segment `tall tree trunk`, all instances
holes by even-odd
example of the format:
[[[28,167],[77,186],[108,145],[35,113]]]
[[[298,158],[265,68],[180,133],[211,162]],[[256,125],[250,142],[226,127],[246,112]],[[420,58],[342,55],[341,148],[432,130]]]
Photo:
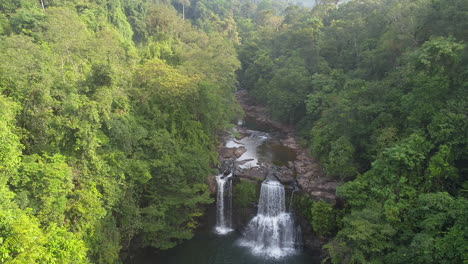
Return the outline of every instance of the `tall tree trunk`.
[[[182,4],[183,18],[184,21],[185,19],[185,5],[183,2]]]
[[[45,9],[44,2],[45,1],[41,0],[41,5],[44,12],[45,12]]]

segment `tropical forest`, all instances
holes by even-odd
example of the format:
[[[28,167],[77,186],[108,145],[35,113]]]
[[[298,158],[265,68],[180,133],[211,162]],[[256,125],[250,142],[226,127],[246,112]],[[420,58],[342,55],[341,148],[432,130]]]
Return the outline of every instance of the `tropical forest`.
[[[468,0],[0,0],[0,264],[377,264],[468,264]]]

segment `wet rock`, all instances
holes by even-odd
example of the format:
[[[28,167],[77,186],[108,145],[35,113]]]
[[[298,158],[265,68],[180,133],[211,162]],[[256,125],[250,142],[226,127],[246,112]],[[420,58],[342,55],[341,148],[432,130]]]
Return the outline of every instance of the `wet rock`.
[[[235,176],[238,177],[252,180],[257,181],[262,181],[264,180],[267,173],[266,168],[262,167],[251,167],[253,168],[249,168],[243,169],[241,168],[240,167],[238,172],[237,170]]]
[[[234,143],[241,145],[243,145],[243,143],[237,140],[233,140]]]
[[[288,134],[286,138],[281,140],[280,141],[282,145],[297,151],[301,148],[300,147],[298,143],[297,143],[295,138],[294,138],[292,134]]]
[[[239,140],[247,136],[249,136],[252,134],[247,129],[241,126],[237,126],[236,129],[236,130],[238,133],[238,135],[236,135],[236,139]]]
[[[324,200],[329,202],[333,202],[336,198],[336,190],[338,183],[337,181],[331,180],[324,177],[316,177],[313,171],[310,171],[305,174],[297,176],[297,182],[301,189],[307,193],[312,197],[316,199]]]
[[[234,151],[234,154],[236,157],[237,158],[241,157],[247,150],[246,147],[242,146],[238,148],[237,147]]]
[[[323,200],[329,203],[331,203],[336,199],[336,195],[328,192],[318,191],[311,191],[310,194],[311,196],[320,200]]]
[[[277,167],[275,170],[274,174],[275,178],[279,181],[284,185],[289,185],[294,183],[295,181],[294,173],[293,169],[288,168],[288,167],[283,166],[281,167]]]
[[[244,159],[246,160],[235,161],[235,165],[238,166],[244,165],[249,162],[255,160],[253,159]]]
[[[244,147],[242,146],[237,148],[233,148],[223,147],[219,148],[218,153],[219,151],[219,157],[222,159],[236,159],[248,150]]]
[[[294,163],[294,168],[297,174],[299,175],[306,174],[311,171],[311,167],[309,162],[305,161],[297,160]]]
[[[251,197],[251,193],[249,192],[248,200],[244,200],[240,201],[238,197],[244,197],[240,194],[246,189],[238,189],[240,185],[251,184],[255,189],[259,189],[260,185],[260,182],[248,179],[242,178],[234,178],[233,193],[233,201],[232,201],[234,213],[232,215],[233,219],[233,225],[239,230],[243,230],[249,222],[257,213],[258,191],[256,191],[255,195]]]
[[[311,250],[318,250],[323,246],[323,242],[319,239],[314,236],[310,236],[303,240],[305,247]]]
[[[327,256],[327,252],[322,249],[323,245],[324,245],[329,242],[328,241],[328,240],[324,238],[320,238],[313,234],[311,235],[305,236],[305,237],[304,241],[303,239],[304,247],[311,255],[316,256],[320,256],[319,259],[325,259]]]
[[[219,171],[221,173],[230,173],[234,166],[234,159],[225,159],[227,160],[223,160],[220,162]]]
[[[242,168],[242,166],[249,162],[255,160],[253,159],[247,159],[245,160],[239,161],[235,161],[233,167],[233,174],[236,175],[242,174],[242,170],[244,170],[244,168]]]
[[[207,181],[208,187],[208,191],[209,189],[210,194],[216,194],[217,189],[216,176],[214,175],[210,176],[208,176]]]
[[[231,148],[223,147],[221,148],[220,148],[218,152],[219,152],[219,157],[222,159],[232,159],[237,157],[234,154],[234,148]]]

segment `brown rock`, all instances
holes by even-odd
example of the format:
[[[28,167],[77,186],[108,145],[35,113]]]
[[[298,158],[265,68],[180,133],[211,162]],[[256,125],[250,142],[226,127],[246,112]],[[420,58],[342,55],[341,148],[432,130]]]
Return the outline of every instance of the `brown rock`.
[[[295,181],[294,172],[293,170],[284,166],[282,167],[277,168],[277,170],[274,174],[277,179],[283,184],[287,185],[292,183]]]
[[[234,154],[234,148],[221,147],[218,152],[219,152],[219,157],[222,159],[232,159],[237,157]]]
[[[288,134],[287,138],[285,139],[280,140],[280,141],[282,145],[292,149],[296,151],[298,151],[300,148],[299,143],[298,145],[295,139],[292,134]]]
[[[236,159],[248,150],[244,147],[242,146],[238,148],[231,148],[223,147],[219,148],[218,153],[219,151],[219,157],[222,159]]]
[[[239,135],[235,136],[237,137],[235,138],[239,140],[247,136],[250,136],[251,133],[245,128],[241,126],[237,126],[236,129]]]
[[[212,175],[213,176],[208,176],[207,180],[208,188],[209,192],[212,194],[216,194],[217,183],[216,182],[216,176]]]
[[[236,177],[244,178],[256,181],[263,181],[266,175],[266,172],[264,167],[251,167],[253,168],[243,169],[237,173],[236,171]]]
[[[237,148],[234,150],[234,154],[236,157],[237,158],[238,158],[244,154],[247,150],[244,146],[240,146],[242,147]]]

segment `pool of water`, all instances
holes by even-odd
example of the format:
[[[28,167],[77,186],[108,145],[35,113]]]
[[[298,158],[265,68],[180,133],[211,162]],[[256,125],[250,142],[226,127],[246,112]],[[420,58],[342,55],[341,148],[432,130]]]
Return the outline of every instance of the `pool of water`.
[[[143,250],[132,261],[128,261],[127,264],[316,264],[321,263],[319,259],[302,251],[298,251],[296,254],[279,259],[267,259],[260,256],[255,256],[248,248],[241,246],[239,242],[241,234],[237,232],[232,232],[226,235],[216,235],[214,231],[215,207],[210,207],[206,216],[206,220],[193,239],[186,241],[172,249],[158,252],[149,249]]]
[[[294,161],[296,158],[296,152],[292,149],[282,145],[278,142],[273,140],[271,141],[267,141],[258,147],[257,151],[260,162],[270,162],[277,166],[287,166],[289,161]]]
[[[283,135],[267,124],[255,122],[257,121],[247,115],[244,120],[238,122],[247,129],[259,132],[265,133],[268,137],[268,139],[263,141],[262,143],[258,145],[255,151],[255,155],[258,156],[258,161],[262,162],[271,163],[277,166],[286,166],[289,161],[294,161],[296,158],[296,152],[292,149],[282,145],[279,141]]]
[[[269,133],[270,132],[275,132],[275,129],[267,124],[258,122],[253,118],[249,116],[245,116],[244,118],[241,122],[245,128],[252,130]]]

